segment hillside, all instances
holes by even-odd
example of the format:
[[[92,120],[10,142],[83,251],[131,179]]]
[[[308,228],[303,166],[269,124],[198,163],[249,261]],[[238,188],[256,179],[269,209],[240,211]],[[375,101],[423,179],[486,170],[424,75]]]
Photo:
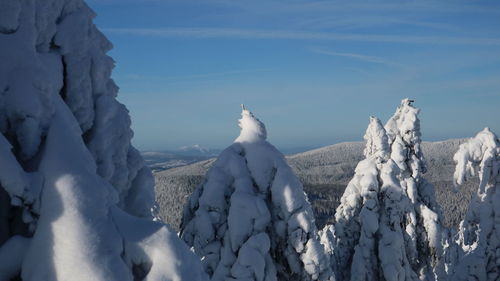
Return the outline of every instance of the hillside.
[[[321,227],[332,219],[344,190],[354,173],[355,166],[361,160],[364,146],[364,142],[346,142],[332,145],[298,154],[287,156],[287,161],[302,182],[315,213],[318,227]],[[456,193],[453,188],[452,179],[454,168],[453,156],[464,139],[453,139],[439,142],[422,142],[422,149],[427,161],[428,172],[424,176],[435,185],[437,199],[443,209],[446,225],[456,227],[465,213],[477,180],[475,179],[468,182]],[[203,181],[205,174],[216,159],[210,159],[204,161],[155,173],[156,199],[159,205],[160,218],[178,230],[182,210],[185,202],[196,186]]]

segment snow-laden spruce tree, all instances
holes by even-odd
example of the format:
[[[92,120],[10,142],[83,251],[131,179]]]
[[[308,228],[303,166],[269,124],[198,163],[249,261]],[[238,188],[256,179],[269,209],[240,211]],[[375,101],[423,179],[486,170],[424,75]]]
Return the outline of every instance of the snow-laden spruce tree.
[[[335,214],[335,226],[326,226],[322,232],[323,240],[328,242],[325,247],[332,256],[332,264],[336,275],[339,280],[378,280],[380,263],[376,254],[378,246],[378,238],[376,234],[379,229],[379,216],[380,209],[379,196],[382,184],[380,177],[381,170],[389,158],[389,148],[385,131],[378,118],[370,117],[370,123],[365,133],[366,146],[364,153],[366,158],[357,164],[353,178],[349,183],[345,190]]]
[[[336,211],[334,227],[328,226],[322,231],[322,235],[331,237],[325,239],[328,243],[326,248],[332,249],[332,265],[338,280],[418,280],[417,276],[413,270],[407,256],[405,244],[405,230],[402,226],[403,219],[409,205],[409,200],[399,184],[399,168],[390,158],[390,148],[386,131],[378,119],[372,117],[365,135],[366,145],[364,152],[366,158],[357,165],[354,177],[349,183],[341,199],[341,203]]]
[[[202,258],[205,269],[213,281],[232,280],[249,280],[262,281],[285,280],[295,281],[320,280],[333,280],[327,257],[319,240],[312,210],[301,184],[287,163],[283,155],[266,140],[266,130],[264,124],[249,111],[243,108],[239,122],[241,133],[234,143],[222,152],[208,173],[205,182],[197,188],[185,207],[181,229],[181,236],[194,250]]]
[[[93,13],[81,0],[1,0],[0,5],[0,280],[21,279],[25,281],[80,280],[124,281],[133,280],[207,280],[199,260],[177,236],[164,225],[153,221],[151,211],[154,201],[153,178],[138,152],[130,144],[132,134],[128,112],[116,99],[117,87],[110,78],[114,62],[105,54],[112,46],[92,23]]]
[[[407,235],[405,243],[407,248],[409,261],[421,280],[444,280],[446,273],[443,245],[447,244],[448,234],[447,230],[443,225],[442,211],[436,200],[434,186],[422,177],[426,170],[425,160],[420,147],[421,143],[420,121],[418,117],[419,109],[413,107],[411,99],[403,99],[401,104],[385,126],[391,147],[391,159],[400,167],[400,184],[410,200],[410,209],[406,215],[404,225]]]
[[[500,280],[500,142],[495,134],[486,128],[466,143],[462,144],[454,157],[456,168],[454,175],[454,182],[457,186],[462,184],[467,178],[476,175],[480,178],[477,193],[473,196],[466,214],[458,229],[458,262],[455,266],[451,280],[476,280],[487,281]]]
[[[341,280],[441,280],[446,276],[442,259],[442,235],[447,233],[441,225],[441,215],[434,196],[434,188],[421,177],[424,165],[423,157],[420,151],[420,137],[418,112],[406,98],[384,128],[378,119],[372,117],[365,135],[366,144],[365,153],[366,159],[360,162],[356,168],[355,175],[348,185],[341,199],[341,203],[336,211],[334,226],[328,226],[321,232],[322,242],[332,256],[331,262],[337,277]]]

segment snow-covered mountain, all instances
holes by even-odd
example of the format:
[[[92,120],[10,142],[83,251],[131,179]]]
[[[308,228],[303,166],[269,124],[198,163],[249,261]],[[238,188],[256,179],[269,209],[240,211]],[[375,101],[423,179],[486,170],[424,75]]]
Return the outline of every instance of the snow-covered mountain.
[[[352,177],[357,163],[363,159],[364,142],[347,142],[332,145],[285,157],[287,161],[303,184],[316,216],[316,222],[321,228],[324,224],[333,222],[334,214],[345,188]],[[443,209],[445,220],[445,225],[457,227],[466,212],[471,196],[476,189],[477,179],[471,179],[470,182],[465,182],[462,188],[456,193],[453,187],[453,175],[455,167],[453,156],[458,149],[460,144],[466,141],[462,139],[453,139],[445,141],[429,142],[422,142],[422,151],[426,158],[428,172],[423,176],[436,187],[436,196]],[[189,165],[155,173],[155,181],[156,197],[160,208],[159,213],[162,219],[166,221],[175,228],[179,227],[182,209],[185,202],[196,186],[203,181],[204,176],[216,159],[209,159]]]
[[[222,150],[215,149],[205,148],[197,144],[190,146],[185,146],[181,147],[175,151],[176,153],[180,155],[191,156],[195,156],[212,157],[217,156],[221,151]]]

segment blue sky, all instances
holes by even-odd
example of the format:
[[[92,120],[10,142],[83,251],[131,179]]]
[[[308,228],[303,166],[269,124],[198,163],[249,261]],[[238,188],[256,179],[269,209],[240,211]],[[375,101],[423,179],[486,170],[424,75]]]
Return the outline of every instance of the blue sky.
[[[267,125],[269,140],[279,148],[316,147],[343,141],[362,140],[370,115],[377,116],[384,122],[391,116],[402,98],[409,97],[416,100],[415,105],[421,109],[421,124],[424,141],[473,136],[486,126],[500,134],[500,1],[333,1],[136,0],[87,0],[97,14],[95,22],[115,46],[110,55],[117,61],[113,77],[120,87],[119,100],[130,109],[135,134],[133,142],[140,150],[160,150],[195,144],[223,149],[239,135],[238,120],[242,102]]]

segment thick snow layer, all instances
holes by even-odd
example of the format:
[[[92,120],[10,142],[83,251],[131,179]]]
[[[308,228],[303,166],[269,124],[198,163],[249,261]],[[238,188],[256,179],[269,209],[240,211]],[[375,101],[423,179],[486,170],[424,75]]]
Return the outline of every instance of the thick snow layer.
[[[24,257],[28,248],[30,244],[30,239],[20,236],[13,236],[0,247],[0,281],[6,281],[11,280],[12,277],[17,275],[21,270]]]
[[[409,254],[409,261],[420,279],[435,280],[442,280],[446,276],[443,246],[448,238],[447,230],[442,225],[443,219],[441,209],[436,200],[434,186],[422,177],[427,171],[427,166],[421,148],[420,122],[418,115],[420,110],[413,107],[412,100],[404,99],[394,115],[390,119],[385,126],[391,145],[391,159],[400,167],[400,175],[399,179],[401,187],[410,201],[409,209],[404,227],[407,234],[406,244]]]
[[[46,281],[51,280],[101,280],[105,281],[150,280],[207,280],[199,259],[167,226],[153,221],[151,211],[154,201],[153,178],[138,152],[129,144],[132,134],[128,112],[116,99],[117,87],[110,78],[113,62],[105,53],[112,46],[91,22],[95,14],[80,0],[12,1],[0,1],[0,253],[0,280]]]
[[[240,121],[241,133],[234,143],[221,153],[208,173],[205,182],[197,188],[189,200],[184,212],[181,234],[182,238],[202,257],[205,269],[214,280],[333,280],[328,259],[319,240],[312,211],[301,184],[287,164],[282,154],[266,141],[265,125],[244,107]]]
[[[16,20],[23,22],[14,32],[6,34],[0,33],[0,60],[3,64],[0,68],[0,130],[8,138],[9,142],[17,144],[18,155],[24,161],[34,158],[47,131],[54,110],[55,96],[61,96],[78,121],[84,141],[92,153],[98,168],[98,173],[115,187],[119,193],[120,200],[119,205],[124,208],[123,200],[134,200],[129,195],[139,170],[143,169],[144,163],[138,152],[130,144],[132,134],[128,112],[115,98],[118,89],[110,78],[113,62],[105,53],[112,46],[91,22],[94,14],[81,0],[48,0],[44,1],[3,1],[1,5],[7,7],[1,13],[3,21],[16,14],[11,9],[17,10],[17,6],[22,7]],[[152,178],[140,176],[146,182],[135,184],[136,188],[144,189],[148,193],[153,194]],[[150,216],[150,209],[153,205],[154,197],[142,198],[142,204],[148,204],[148,208],[141,208],[141,216]],[[139,215],[139,211],[131,210],[134,214]]]
[[[265,126],[259,119],[255,118],[253,114],[249,111],[245,109],[244,105],[242,105],[242,117],[239,121],[239,126],[241,130],[239,137],[234,141],[242,143],[247,142],[252,142],[265,140],[267,137],[267,132]]]
[[[27,179],[27,175],[21,166],[20,166],[15,157],[12,153],[12,147],[2,134],[0,136],[0,183],[3,188],[7,191],[12,198],[22,198],[25,192],[29,192]]]
[[[85,280],[90,276],[96,280],[131,280],[132,276],[119,255],[123,252],[121,239],[109,215],[109,207],[118,201],[116,191],[107,183],[95,174],[95,166],[78,133],[80,129],[65,105],[60,101],[57,113],[54,117],[47,136],[43,158],[38,169],[44,176],[44,182],[41,200],[40,216],[36,230],[27,254],[24,261],[22,274],[23,280],[36,280],[41,276],[45,276],[49,280]],[[38,261],[49,261],[50,266]]]
[[[160,223],[153,223],[145,219],[132,216],[115,207],[110,209],[118,230],[123,237],[124,253],[123,257],[127,266],[134,271],[135,278],[146,281],[169,280],[175,281],[194,280],[208,280],[206,274],[202,269],[199,259],[191,252],[187,246],[167,225]]]
[[[21,2],[16,0],[5,0],[0,3],[0,33],[4,33],[8,34],[16,31],[20,24],[19,20],[19,16],[21,11]]]
[[[460,225],[457,237],[457,258],[454,270],[453,280],[498,280],[500,276],[500,161],[500,142],[495,134],[486,128],[466,143],[461,145],[454,157],[456,164],[456,170],[454,176],[454,180],[457,185],[461,184],[469,177],[476,175],[480,178],[479,185],[464,219]]]
[[[353,179],[348,184],[335,215],[335,226],[326,226],[322,233],[322,242],[331,253],[332,266],[337,277],[342,280],[443,280],[446,276],[442,245],[447,232],[441,225],[441,213],[435,200],[433,187],[421,177],[426,168],[420,148],[420,127],[417,115],[419,110],[413,107],[410,100],[405,99],[394,115],[384,127],[377,118],[371,117],[365,136],[366,144],[365,159],[358,163]]]
[[[382,125],[379,120],[375,117],[370,117],[370,122],[364,137],[366,143],[364,153],[365,157],[369,158],[373,158],[378,161],[382,161],[387,160],[388,156],[389,156],[388,152],[390,151],[388,139],[387,135],[384,130]]]

